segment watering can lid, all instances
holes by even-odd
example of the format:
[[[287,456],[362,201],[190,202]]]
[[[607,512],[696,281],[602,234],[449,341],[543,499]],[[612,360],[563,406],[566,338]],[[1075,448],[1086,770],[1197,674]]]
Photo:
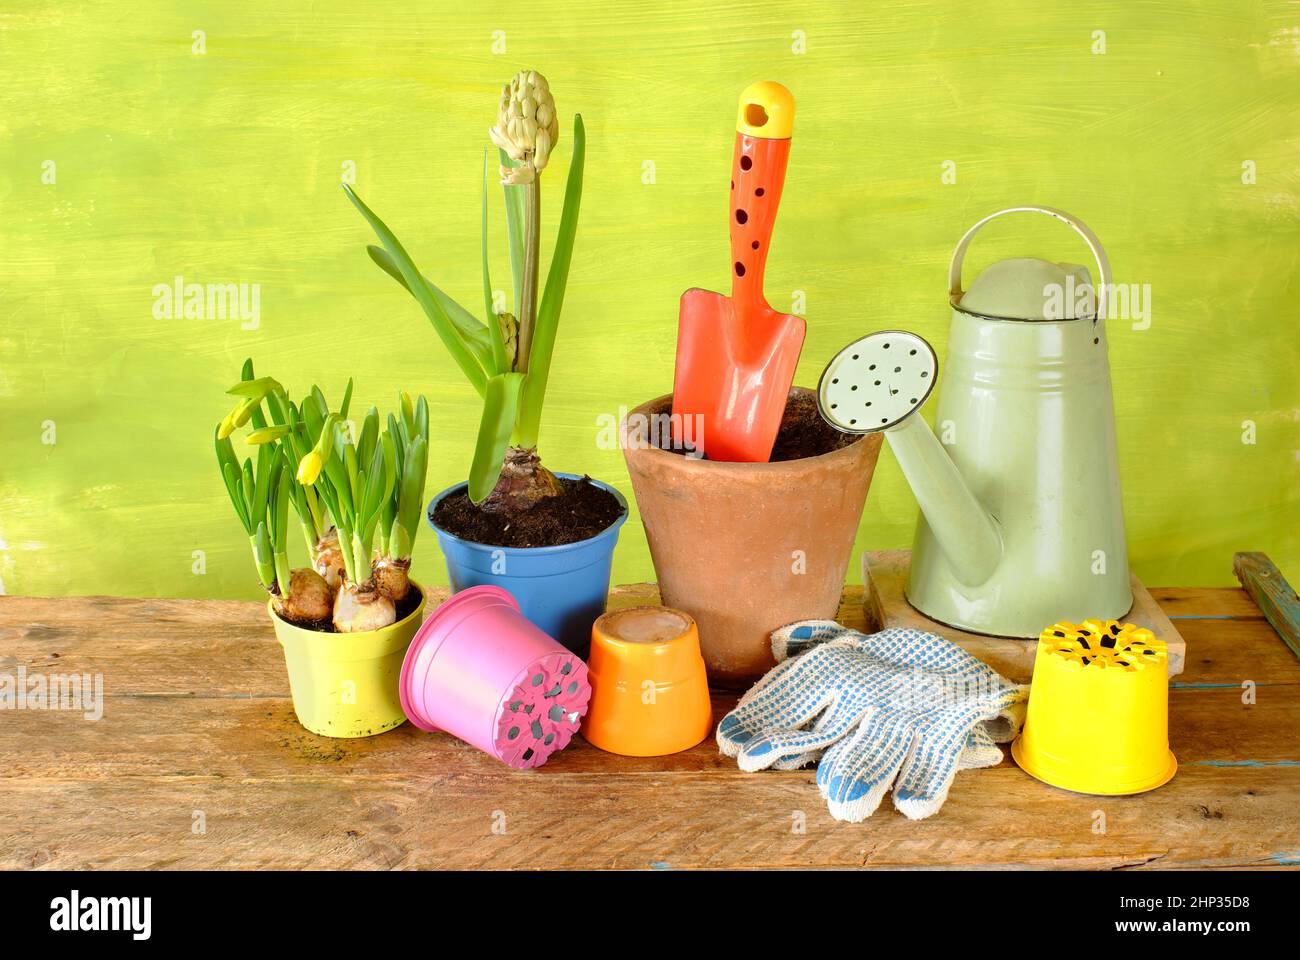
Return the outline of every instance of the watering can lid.
[[[1097,310],[1089,270],[1084,266],[1067,263],[1056,263],[1036,258],[1013,258],[993,263],[980,273],[960,299],[958,305],[967,312],[993,318],[1035,321],[1092,318]]]

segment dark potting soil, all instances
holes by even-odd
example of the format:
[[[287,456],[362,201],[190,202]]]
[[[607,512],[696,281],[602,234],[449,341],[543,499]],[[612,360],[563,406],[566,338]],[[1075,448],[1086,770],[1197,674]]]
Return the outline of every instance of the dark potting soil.
[[[421,599],[421,595],[419,590],[413,586],[408,591],[406,595],[401,602],[396,605],[396,618],[395,622],[400,622],[415,611],[419,604]]]
[[[491,546],[525,548],[563,545],[591,538],[606,529],[622,515],[623,508],[612,494],[594,484],[585,476],[578,480],[559,478],[564,491],[561,495],[544,499],[527,511],[513,514],[488,513],[473,504],[465,491],[445,497],[432,512],[432,520],[440,528],[462,539]]]
[[[792,393],[787,402],[769,462],[789,461],[823,455],[845,447],[860,439],[858,435],[846,434],[831,427],[819,414],[815,393]],[[669,452],[685,454],[684,447],[660,447]],[[665,439],[670,439],[669,431],[656,431]],[[662,412],[669,412],[670,401]]]
[[[327,619],[308,621],[291,621],[293,625],[299,628],[319,632],[333,633],[337,632],[333,624],[332,619],[326,618]]]

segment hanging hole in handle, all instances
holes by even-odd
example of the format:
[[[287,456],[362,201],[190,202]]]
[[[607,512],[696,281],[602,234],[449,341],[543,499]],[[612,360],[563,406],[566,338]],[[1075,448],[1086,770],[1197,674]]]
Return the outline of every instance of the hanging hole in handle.
[[[753,127],[763,127],[768,121],[768,114],[762,105],[757,103],[748,103],[745,108],[745,119],[747,124]]]

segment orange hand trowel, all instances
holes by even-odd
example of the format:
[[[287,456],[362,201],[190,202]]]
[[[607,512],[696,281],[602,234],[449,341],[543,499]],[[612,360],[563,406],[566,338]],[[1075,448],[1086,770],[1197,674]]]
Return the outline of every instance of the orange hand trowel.
[[[777,82],[765,81],[752,84],[740,95],[730,198],[732,297],[697,288],[688,289],[681,297],[675,373],[672,422],[675,444],[688,444],[713,460],[763,462],[770,458],[805,335],[805,320],[775,311],[766,301],[763,290],[764,267],[787,167],[795,104],[789,91]]]

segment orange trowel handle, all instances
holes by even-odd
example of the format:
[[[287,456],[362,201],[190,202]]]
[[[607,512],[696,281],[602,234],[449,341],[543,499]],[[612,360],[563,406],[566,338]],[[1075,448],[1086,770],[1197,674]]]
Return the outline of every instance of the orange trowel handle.
[[[732,297],[738,309],[753,305],[767,308],[763,292],[763,277],[771,237],[785,178],[790,147],[794,108],[793,99],[784,86],[771,82],[763,82],[748,87],[740,99],[733,159],[730,222],[732,269]]]
[[[733,161],[730,232],[732,263],[732,297],[739,309],[750,305],[767,306],[763,293],[764,270],[785,176],[791,141],[764,139],[737,133]]]

